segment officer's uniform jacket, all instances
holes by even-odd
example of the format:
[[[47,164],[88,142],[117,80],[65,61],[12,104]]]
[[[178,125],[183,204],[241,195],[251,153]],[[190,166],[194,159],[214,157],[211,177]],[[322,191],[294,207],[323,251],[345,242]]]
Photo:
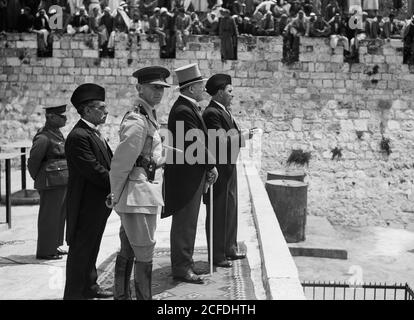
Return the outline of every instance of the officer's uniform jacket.
[[[33,143],[28,161],[28,166],[29,172],[34,181],[34,185],[35,189],[40,190],[48,189],[53,187],[47,186],[46,179],[46,170],[49,168],[53,168],[58,174],[60,169],[67,169],[67,165],[65,159],[65,150],[64,148],[65,140],[59,129],[53,129],[47,126],[45,126],[38,130],[33,139]]]
[[[111,161],[110,177],[111,191],[114,195],[115,211],[119,213],[133,213],[156,214],[160,212],[159,207],[164,205],[162,194],[162,179],[161,170],[157,170],[154,181],[152,182],[148,181],[147,171],[141,166],[137,166],[136,162],[139,156],[148,159],[152,158],[158,164],[162,157],[162,142],[158,131],[160,127],[153,115],[151,106],[144,99],[139,99],[136,107],[125,115],[121,123],[119,132],[120,142]]]

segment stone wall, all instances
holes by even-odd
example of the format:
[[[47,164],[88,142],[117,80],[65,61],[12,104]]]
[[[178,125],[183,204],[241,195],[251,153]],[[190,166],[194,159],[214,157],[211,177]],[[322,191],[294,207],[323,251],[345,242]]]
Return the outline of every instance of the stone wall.
[[[116,147],[118,125],[124,113],[133,103],[136,93],[131,75],[137,68],[152,65],[162,65],[171,70],[189,63],[198,62],[203,75],[207,77],[219,71],[232,75],[235,89],[234,113],[243,127],[257,126],[263,129],[262,144],[262,176],[266,171],[284,167],[292,149],[300,148],[313,154],[307,171],[309,184],[308,207],[310,214],[327,216],[334,223],[353,225],[381,225],[390,224],[400,227],[412,227],[414,222],[414,102],[413,98],[414,76],[407,65],[402,64],[401,40],[393,40],[389,42],[367,41],[361,43],[359,64],[343,63],[343,48],[339,47],[332,53],[327,38],[301,38],[300,61],[290,66],[282,64],[282,39],[278,37],[239,37],[238,61],[221,62],[219,38],[200,36],[191,37],[188,51],[178,51],[176,60],[159,59],[158,44],[141,40],[140,49],[124,35],[117,35],[115,59],[99,59],[97,48],[97,37],[93,35],[55,36],[53,58],[36,58],[36,36],[32,34],[8,34],[0,37],[0,143],[32,137],[43,120],[42,106],[68,103],[72,92],[80,83],[94,82],[105,86],[110,115],[103,131],[109,138],[112,146]],[[165,122],[178,91],[173,88],[166,91],[161,108],[161,121]],[[382,136],[390,139],[392,153],[388,155],[379,149]],[[69,121],[63,132],[68,132],[79,117],[72,107],[69,112]],[[331,160],[331,150],[337,147],[342,149],[342,158]],[[168,80],[176,84],[177,80],[173,77]]]

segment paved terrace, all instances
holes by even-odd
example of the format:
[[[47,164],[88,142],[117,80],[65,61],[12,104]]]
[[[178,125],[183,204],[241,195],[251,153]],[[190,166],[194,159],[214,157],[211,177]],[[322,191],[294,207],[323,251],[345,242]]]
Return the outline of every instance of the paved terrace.
[[[153,288],[154,299],[197,299],[214,300],[273,299],[277,300],[288,299],[305,299],[299,281],[297,269],[288,249],[269,201],[263,184],[255,167],[246,162],[238,165],[239,197],[239,227],[238,240],[241,248],[247,252],[247,259],[236,261],[231,269],[216,268],[212,276],[206,274],[204,286],[175,282],[171,276],[169,254],[169,234],[171,218],[159,220],[156,235],[157,239],[156,252],[154,259]],[[62,260],[54,261],[35,260],[37,232],[37,218],[38,206],[16,206],[12,208],[13,227],[9,231],[4,223],[0,225],[0,299],[61,299],[63,295],[65,276],[66,255]],[[120,225],[119,217],[114,211],[108,220],[97,262],[99,275],[98,280],[103,287],[111,288],[113,284],[113,271],[116,253],[119,248],[118,230]],[[197,266],[208,269],[205,229],[205,207],[201,206],[194,258]],[[12,171],[12,190],[18,190],[20,186],[20,171]],[[5,207],[0,206],[0,221],[5,222]],[[28,188],[33,187],[33,182],[28,175]]]

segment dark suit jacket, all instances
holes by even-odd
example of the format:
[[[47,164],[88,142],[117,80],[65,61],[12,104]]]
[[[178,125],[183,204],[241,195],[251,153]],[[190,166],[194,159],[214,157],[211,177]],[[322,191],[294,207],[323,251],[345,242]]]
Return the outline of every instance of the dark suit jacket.
[[[223,130],[228,134],[219,136],[221,137],[216,137],[216,149],[214,155],[216,159],[217,168],[224,167],[231,165],[235,165],[240,151],[240,147],[244,147],[245,142],[238,127],[232,119],[228,112],[226,111],[213,100],[211,101],[203,113],[202,117],[208,129]],[[226,146],[226,157],[223,157],[222,153],[224,148],[220,152],[220,146]],[[227,160],[226,162],[220,161],[220,157],[223,160]]]
[[[106,197],[110,192],[109,170],[112,156],[112,152],[108,144],[106,144],[106,149],[103,143],[88,125],[81,119],[75,126],[69,134],[66,141],[65,148],[69,172],[69,176],[67,194],[67,241],[69,245],[74,238],[77,227],[78,215],[91,214],[98,216],[105,215],[109,215],[111,209],[106,208],[105,201]]]
[[[169,165],[167,161],[164,173],[165,199],[165,207],[161,217],[164,218],[174,214],[178,210],[182,209],[193,197],[197,190],[206,171],[213,168],[215,164],[207,164],[215,161],[207,148],[207,129],[201,116],[198,112],[197,107],[184,97],[180,96],[174,104],[170,112],[168,122],[168,129],[173,135],[173,140],[171,145],[180,149],[184,148],[184,154],[187,149],[195,139],[192,141],[185,141],[183,146],[177,143],[176,132],[176,121],[184,121],[184,136],[190,129],[200,129],[204,135],[205,145],[202,146],[204,153],[203,163],[199,163],[191,164],[186,161],[189,159],[184,159],[184,163],[178,164],[176,152],[174,155],[174,163]]]

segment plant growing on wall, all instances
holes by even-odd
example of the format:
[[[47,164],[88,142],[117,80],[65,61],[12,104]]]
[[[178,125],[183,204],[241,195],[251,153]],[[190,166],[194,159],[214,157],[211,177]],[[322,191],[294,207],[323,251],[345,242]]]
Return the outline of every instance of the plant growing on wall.
[[[292,151],[287,160],[287,165],[289,165],[289,166],[293,164],[296,165],[304,166],[304,165],[308,166],[309,165],[309,161],[311,157],[311,152],[305,152],[301,149],[296,149],[298,150],[292,150]]]
[[[380,143],[380,147],[383,152],[387,153],[388,156],[392,153],[390,143],[390,139],[383,136],[382,135],[382,139]]]
[[[341,157],[342,159],[342,149],[337,147],[335,147],[335,148],[331,150],[332,156],[331,160],[334,160],[336,156],[338,161]]]

